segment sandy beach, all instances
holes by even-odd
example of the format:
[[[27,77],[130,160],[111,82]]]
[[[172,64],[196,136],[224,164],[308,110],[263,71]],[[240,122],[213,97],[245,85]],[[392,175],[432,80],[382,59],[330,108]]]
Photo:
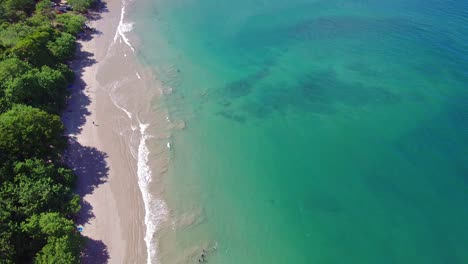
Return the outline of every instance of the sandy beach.
[[[90,14],[89,27],[96,29],[92,34],[79,41],[76,59],[70,64],[76,73],[76,81],[71,89],[71,97],[63,118],[70,141],[70,147],[67,153],[67,160],[78,176],[77,191],[83,198],[82,210],[77,221],[84,226],[83,235],[89,239],[82,261],[84,263],[144,263],[147,255],[144,238],[145,232],[144,219],[145,215],[141,192],[138,185],[137,160],[133,151],[141,138],[135,119],[141,117],[131,114],[136,112],[144,114],[140,91],[146,87],[144,73],[136,64],[132,48],[121,33],[123,28],[121,12],[122,3],[118,0],[109,0],[102,4],[99,10]]]

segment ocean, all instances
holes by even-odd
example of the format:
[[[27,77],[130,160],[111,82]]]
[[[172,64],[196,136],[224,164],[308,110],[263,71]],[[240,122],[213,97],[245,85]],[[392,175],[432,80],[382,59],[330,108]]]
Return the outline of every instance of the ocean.
[[[402,0],[246,0],[230,1],[208,0],[144,0],[135,2],[127,18],[134,22],[134,34],[138,37],[137,55],[140,62],[152,71],[163,87],[163,96],[153,100],[154,111],[165,111],[172,128],[169,137],[147,137],[149,153],[153,144],[167,144],[169,164],[166,173],[151,183],[165,201],[169,215],[148,244],[156,254],[147,261],[154,263],[294,263],[315,264],[368,263],[455,264],[468,262],[468,1]]]

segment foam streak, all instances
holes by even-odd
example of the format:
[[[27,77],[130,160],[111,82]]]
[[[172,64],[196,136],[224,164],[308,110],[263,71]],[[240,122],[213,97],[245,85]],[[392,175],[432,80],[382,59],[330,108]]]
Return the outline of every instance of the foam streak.
[[[134,48],[125,34],[126,32],[130,32],[133,28],[133,23],[125,23],[124,21],[126,4],[125,0],[122,1],[121,15],[119,23],[117,27],[116,32],[114,38],[114,44],[120,37],[120,41],[123,41],[128,46],[129,46],[132,51],[135,52]]]
[[[141,138],[138,149],[138,162],[137,164],[138,184],[142,193],[143,200],[145,208],[145,219],[146,231],[144,239],[147,247],[147,264],[157,263],[157,245],[154,236],[160,223],[165,220],[167,213],[167,208],[165,202],[152,196],[149,191],[149,187],[152,177],[152,173],[148,165],[149,157],[149,151],[146,142],[151,137],[145,133],[149,125],[140,123],[140,128]]]

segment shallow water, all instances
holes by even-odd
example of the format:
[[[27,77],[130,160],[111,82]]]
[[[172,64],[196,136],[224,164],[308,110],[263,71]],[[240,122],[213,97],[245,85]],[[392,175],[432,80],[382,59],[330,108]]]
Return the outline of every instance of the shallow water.
[[[468,116],[468,1],[457,1],[291,0],[242,0],[238,1],[148,0],[137,3],[132,18],[141,43],[138,53],[142,63],[153,68],[167,89],[165,99],[154,103],[166,107],[173,123],[185,121],[186,129],[172,131],[170,167],[162,182],[168,205],[172,210],[171,226],[161,233],[159,259],[164,263],[196,263],[204,247],[210,263],[468,263]]]

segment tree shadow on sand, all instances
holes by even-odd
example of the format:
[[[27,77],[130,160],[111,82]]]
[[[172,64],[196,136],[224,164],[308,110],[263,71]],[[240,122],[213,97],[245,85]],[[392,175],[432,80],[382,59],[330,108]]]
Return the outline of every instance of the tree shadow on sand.
[[[86,51],[84,45],[94,37],[103,33],[93,28],[88,26],[85,31],[79,36],[79,43],[77,43],[75,58],[69,65],[75,74],[75,82],[70,86],[69,90],[70,94],[67,107],[62,116],[64,122],[66,127],[66,133],[69,137],[69,145],[64,157],[67,164],[74,172],[77,176],[77,184],[76,193],[82,197],[93,193],[96,188],[107,181],[109,170],[106,160],[107,154],[94,147],[84,146],[79,143],[75,137],[81,133],[87,118],[90,114],[89,108],[91,101],[87,94],[88,86],[84,79],[84,75],[87,69],[97,63],[94,57],[94,54]],[[109,259],[109,255],[107,247],[102,241],[95,240],[87,237],[85,246],[81,255],[81,263],[107,263]],[[77,225],[84,225],[88,223],[95,217],[92,210],[92,205],[83,199],[81,201],[81,209],[75,220]],[[106,3],[98,0],[95,5],[86,15],[88,21],[96,21],[102,18],[102,13],[108,12]]]
[[[77,177],[77,184],[76,193],[82,197],[93,192],[100,185],[106,182],[107,178],[108,178],[109,168],[106,162],[107,154],[101,151],[96,148],[82,145],[74,138],[70,136],[69,141],[69,146],[65,154],[65,158],[68,166],[72,168]],[[82,253],[82,259],[81,263],[106,263],[109,258],[106,245],[101,241],[93,240],[87,237],[87,242]],[[83,199],[81,201],[81,209],[75,220],[76,224],[81,225],[87,224],[95,217],[92,211],[92,205]]]
[[[82,199],[80,202],[80,204],[81,208],[79,213],[75,218],[74,220],[77,225],[84,225],[88,223],[89,221],[95,217],[92,210],[93,209],[92,205],[88,202]]]
[[[83,75],[86,68],[91,66],[96,63],[96,60],[92,58],[93,54],[82,50],[82,44],[79,43],[76,58],[77,59],[69,64],[75,73],[75,81],[69,90],[70,96],[67,104],[67,108],[62,117],[63,120],[66,125],[66,130],[68,135],[77,135],[82,131],[82,127],[86,121],[86,117],[90,115],[88,108],[91,102],[86,92],[87,86],[83,78]]]
[[[91,40],[95,36],[103,33],[93,28],[87,28],[80,34],[78,38],[80,41],[77,45],[74,60],[69,63],[70,68],[75,72],[75,81],[69,88],[70,96],[68,100],[68,106],[63,115],[63,119],[67,124],[67,133],[70,135],[76,135],[80,133],[86,121],[86,117],[90,115],[89,109],[87,109],[91,102],[89,98],[86,94],[88,87],[84,80],[83,75],[87,68],[98,62],[94,58],[94,54],[84,50],[83,44]],[[97,1],[96,6],[85,15],[89,21],[96,21],[100,19],[102,13],[108,12],[107,4],[101,1]]]
[[[106,245],[101,241],[95,240],[88,238],[86,240],[86,244],[85,249],[82,253],[80,260],[80,263],[85,264],[107,263],[109,259],[109,256]]]
[[[86,18],[91,21],[95,21],[101,19],[102,15],[100,14],[109,12],[107,5],[107,3],[100,0],[97,0],[91,9],[87,11]]]
[[[107,154],[94,147],[84,146],[79,143],[76,139],[71,137],[69,140],[69,146],[66,152],[66,159],[67,163],[73,170],[77,177],[77,184],[76,193],[82,197],[88,194],[93,193],[95,188],[106,182],[109,170],[106,160]],[[83,209],[90,208],[92,206],[84,204]],[[89,219],[83,219],[83,223],[87,223]]]

